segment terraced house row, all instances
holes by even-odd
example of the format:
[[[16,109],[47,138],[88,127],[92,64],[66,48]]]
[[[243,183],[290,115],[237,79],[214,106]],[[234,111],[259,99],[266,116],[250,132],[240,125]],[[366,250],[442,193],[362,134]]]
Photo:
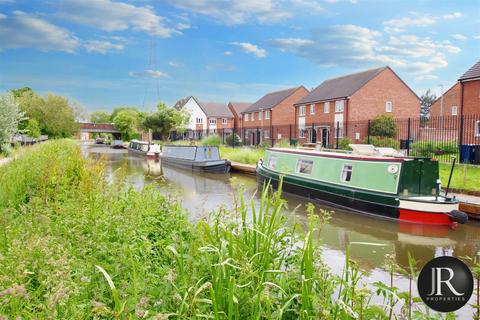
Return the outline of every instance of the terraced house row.
[[[315,143],[327,147],[332,147],[344,136],[356,143],[365,142],[370,126],[370,121],[380,115],[385,114],[405,123],[406,130],[400,130],[396,138],[408,141],[429,138],[433,129],[420,122],[420,97],[388,66],[381,67],[326,80],[310,91],[302,85],[266,94],[255,102],[237,102],[231,101],[227,103],[203,102],[192,96],[179,100],[174,107],[179,109],[183,108],[191,114],[188,130],[184,138],[198,138],[215,133],[223,136],[230,133],[235,132],[245,144],[273,143],[281,139],[294,140],[300,143]],[[443,115],[449,112],[453,115],[464,113],[480,114],[480,61],[460,78],[457,84],[444,94],[441,114],[438,106],[440,99],[432,107],[432,115]],[[440,136],[444,139],[458,139],[454,137],[446,137],[446,132],[443,127]],[[477,128],[471,128],[474,132],[473,136],[480,135],[480,121]],[[458,134],[459,128],[447,134]],[[412,131],[412,126],[419,128]],[[439,129],[433,128],[437,134]]]

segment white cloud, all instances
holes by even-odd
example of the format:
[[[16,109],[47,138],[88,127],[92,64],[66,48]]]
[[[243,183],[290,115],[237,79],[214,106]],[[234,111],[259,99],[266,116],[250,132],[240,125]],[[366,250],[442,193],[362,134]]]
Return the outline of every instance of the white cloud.
[[[105,31],[120,31],[130,29],[143,32],[162,37],[169,37],[175,34],[181,34],[179,30],[165,25],[165,18],[157,15],[151,6],[135,6],[129,3],[107,0],[91,0],[87,1],[81,0],[63,0],[58,6],[59,10],[57,16],[74,23],[95,27]],[[186,24],[181,24],[179,29],[188,27]]]
[[[228,56],[232,55],[232,52],[227,50],[228,51],[224,51],[224,55]]]
[[[175,61],[169,61],[168,64],[173,67],[177,68],[185,66],[183,64]]]
[[[244,52],[253,54],[254,55],[258,58],[262,58],[266,56],[267,55],[267,51],[264,49],[260,48],[256,45],[246,42],[231,42],[230,44],[240,47]]]
[[[463,16],[461,12],[454,12],[454,13],[445,15],[442,17],[446,20],[451,20],[459,18]]]
[[[430,74],[425,74],[427,75],[423,75],[415,77],[415,80],[418,81],[433,80],[438,79],[438,76]]]
[[[11,17],[0,13],[0,50],[4,49],[21,48],[33,48],[45,51],[55,51],[74,52],[79,44],[79,39],[71,32],[63,28],[57,26],[35,15],[26,13],[19,11],[14,11]]]
[[[208,16],[213,18],[217,21],[227,25],[234,25],[243,24],[250,20],[255,20],[264,23],[277,22],[291,17],[290,11],[282,10],[279,6],[276,0],[232,0],[228,1],[222,0],[168,0],[169,3],[178,8],[189,11],[193,13]]]
[[[413,35],[386,35],[374,30],[354,25],[336,25],[313,30],[311,38],[281,38],[270,40],[269,44],[282,50],[291,52],[321,66],[338,66],[356,69],[362,69],[386,65],[406,70],[410,74],[419,76],[432,74],[435,70],[448,66],[446,55],[460,52],[459,48],[454,46],[447,41],[435,41],[427,37],[421,37]]]
[[[453,34],[451,35],[453,39],[461,41],[463,41],[467,40],[467,37],[461,34]]]
[[[319,1],[311,0],[291,0],[291,3],[294,5],[310,10],[316,12],[321,12],[325,11],[325,10]]]
[[[125,48],[123,43],[113,43],[109,41],[97,40],[88,40],[83,43],[83,46],[87,52],[96,52],[101,54],[105,54],[110,51],[121,51]]]
[[[140,71],[132,71],[128,73],[130,77],[145,78],[169,78],[169,75],[166,73],[162,72],[158,70],[154,70],[146,69],[148,70]]]
[[[475,38],[473,39],[480,40],[480,35],[477,35],[472,37]]]
[[[406,17],[395,19],[388,20],[384,22],[384,30],[389,33],[397,33],[404,32],[407,27],[423,27],[435,24],[437,22],[437,18],[435,17],[423,16],[419,17],[415,16],[413,17]]]

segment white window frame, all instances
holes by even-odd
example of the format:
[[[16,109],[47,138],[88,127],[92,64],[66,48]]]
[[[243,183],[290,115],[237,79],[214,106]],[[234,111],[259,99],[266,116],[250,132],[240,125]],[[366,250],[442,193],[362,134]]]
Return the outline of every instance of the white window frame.
[[[475,125],[476,123],[475,132],[476,130],[475,135],[476,137],[480,137],[480,119],[479,121],[476,121]]]
[[[247,122],[249,121],[249,114],[247,113],[245,114],[244,115],[244,121]]]
[[[310,115],[314,115],[315,113],[315,104],[313,103],[311,104],[310,105]]]
[[[343,164],[341,173],[340,180],[343,182],[351,182],[352,177],[353,173],[353,165],[351,164]],[[350,175],[347,174],[350,173]],[[348,180],[346,179],[349,178]]]
[[[326,114],[330,113],[330,102],[324,102],[324,113]]]
[[[451,115],[453,116],[457,116],[458,114],[458,107],[456,106],[452,106],[451,109]]]
[[[223,118],[222,120],[222,124],[228,124],[228,119],[227,118]]]
[[[390,101],[386,101],[385,106],[386,112],[389,113],[393,112],[393,103]]]
[[[304,105],[300,105],[299,108],[299,116],[305,116],[306,110],[306,106]]]
[[[268,139],[270,139],[270,130],[267,129],[263,131],[263,138]]]
[[[261,112],[258,112],[258,120],[262,120],[262,115],[263,111],[259,111]]]
[[[199,117],[197,117],[196,120],[196,124],[203,124],[203,118]]]
[[[216,126],[217,122],[217,119],[215,118],[211,119],[209,119],[209,124],[213,125],[214,123]]]
[[[305,131],[307,130],[303,129],[299,129],[299,138],[305,138]]]
[[[253,111],[250,115],[251,121],[255,121],[255,117],[254,116],[255,113]]]
[[[345,100],[339,100],[335,101],[335,112],[344,112],[345,104]]]
[[[296,163],[296,167],[295,172],[298,174],[311,175],[313,171],[313,164],[314,164],[313,160],[299,159],[298,159]],[[310,169],[309,172],[300,172],[301,166],[302,168],[302,163],[307,163],[305,164],[310,165]]]
[[[266,110],[265,113],[265,120],[269,120],[270,118],[270,110]]]

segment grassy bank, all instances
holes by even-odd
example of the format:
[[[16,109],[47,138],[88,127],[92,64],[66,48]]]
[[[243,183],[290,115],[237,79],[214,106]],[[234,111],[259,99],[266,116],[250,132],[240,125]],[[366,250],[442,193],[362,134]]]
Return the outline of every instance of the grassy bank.
[[[387,257],[385,267],[391,274],[392,283],[376,283],[366,287],[366,276],[355,261],[349,257],[350,246],[377,246],[369,243],[351,243],[347,248],[347,257],[342,276],[335,276],[321,259],[318,234],[330,217],[330,212],[318,211],[309,205],[310,219],[306,230],[286,218],[294,216],[284,214],[286,204],[279,193],[263,191],[259,205],[255,209],[243,198],[240,186],[231,208],[219,210],[196,224],[190,224],[177,200],[163,195],[153,188],[136,191],[123,184],[122,172],[118,172],[114,185],[105,184],[105,170],[102,162],[84,161],[76,144],[68,141],[52,141],[32,148],[0,170],[0,209],[3,228],[0,232],[0,317],[32,319],[57,318],[67,319],[104,318],[133,319],[185,319],[189,318],[236,319],[397,319],[401,318],[436,319],[441,318],[431,313],[408,292],[399,292],[393,281],[393,272],[402,272],[414,279],[416,268],[413,258],[410,272],[401,270],[391,257]],[[374,305],[372,298],[381,301]]]
[[[480,192],[480,166],[468,165],[460,164],[462,165],[456,165],[453,172],[450,186],[455,189],[467,191],[473,191]],[[439,168],[440,172],[440,177],[442,181],[443,188],[446,188],[448,181],[451,169],[451,164],[445,164],[441,163]]]
[[[260,158],[264,158],[265,150],[261,148],[240,147],[232,148],[233,147],[220,146],[220,154],[222,158],[226,158],[232,161],[241,163],[250,164],[256,164]]]

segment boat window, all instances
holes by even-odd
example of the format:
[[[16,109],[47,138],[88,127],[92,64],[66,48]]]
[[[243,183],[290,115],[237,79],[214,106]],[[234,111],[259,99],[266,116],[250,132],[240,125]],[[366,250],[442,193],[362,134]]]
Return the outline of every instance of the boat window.
[[[272,157],[269,158],[268,166],[273,169],[275,169],[277,162],[277,158],[272,156]]]
[[[344,164],[343,167],[341,179],[344,182],[349,182],[351,180],[352,174],[352,165],[350,165]]]
[[[296,172],[299,173],[306,174],[310,174],[312,173],[313,161],[305,160],[300,159],[300,160],[297,161]]]
[[[141,145],[141,151],[148,152],[149,148],[149,146],[147,145]]]

